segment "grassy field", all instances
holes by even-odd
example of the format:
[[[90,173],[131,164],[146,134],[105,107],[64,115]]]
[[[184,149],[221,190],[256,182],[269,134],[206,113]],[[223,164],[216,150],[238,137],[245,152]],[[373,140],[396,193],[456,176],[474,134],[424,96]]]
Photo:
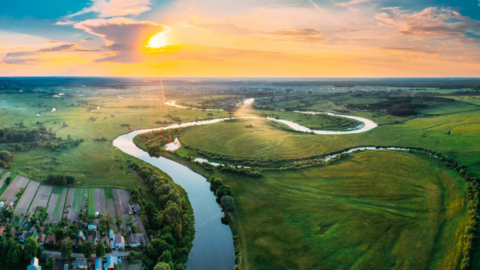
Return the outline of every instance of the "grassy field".
[[[89,192],[87,188],[76,188],[74,192],[74,196],[72,206],[72,211],[78,212],[82,207],[82,201],[87,201]]]
[[[105,199],[114,199],[113,194],[112,188],[106,188],[104,189],[105,195]]]
[[[461,258],[462,244],[461,240],[467,220],[464,181],[453,171],[447,169],[438,161],[420,154],[410,154],[405,152],[383,151],[357,153],[344,160],[328,166],[298,170],[275,172],[264,172],[264,179],[254,179],[233,175],[218,175],[233,188],[237,202],[237,209],[234,215],[236,228],[246,240],[241,242],[245,269],[342,269],[458,269]]]
[[[480,176],[480,155],[478,155],[478,143],[480,139],[480,114],[476,112],[467,112],[435,117],[415,118],[402,123],[390,125],[383,125],[364,133],[343,135],[323,135],[300,134],[274,129],[268,126],[261,120],[252,120],[253,128],[244,128],[249,122],[218,123],[205,126],[193,127],[185,130],[181,136],[182,142],[194,148],[227,155],[247,157],[290,158],[302,158],[315,155],[319,155],[352,147],[366,145],[390,145],[428,148],[442,153],[467,166],[468,171],[475,175]]]
[[[88,207],[87,216],[90,217],[95,217],[95,189],[93,188],[89,188],[88,191]]]

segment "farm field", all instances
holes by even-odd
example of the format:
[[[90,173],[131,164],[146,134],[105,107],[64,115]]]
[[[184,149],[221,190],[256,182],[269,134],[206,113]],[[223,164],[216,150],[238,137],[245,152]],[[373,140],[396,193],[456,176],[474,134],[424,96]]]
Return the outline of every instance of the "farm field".
[[[8,178],[10,176],[11,172],[4,170],[3,170],[0,176],[0,188],[1,190],[6,183],[5,182],[6,178]],[[0,194],[1,196],[1,192]]]
[[[119,189],[112,189],[114,200],[116,212],[116,217],[120,216],[121,217],[122,217],[124,221],[127,216],[129,216],[128,210],[128,206],[130,198],[130,194],[125,190]],[[125,222],[123,222],[121,226],[125,229]]]
[[[53,187],[51,186],[43,186],[42,184],[38,190],[34,199],[31,204],[29,211],[29,212],[34,213],[38,206],[39,207],[46,207],[48,203]]]
[[[462,257],[462,237],[467,220],[465,202],[464,181],[454,171],[447,169],[438,161],[419,154],[410,154],[405,152],[383,151],[356,153],[344,160],[323,167],[274,172],[264,172],[264,178],[259,180],[232,175],[219,175],[234,190],[238,205],[234,217],[241,226],[246,245],[243,257],[249,260],[243,263],[251,269],[316,269],[320,265],[325,269],[382,269],[390,267],[394,269],[442,269],[457,269]],[[257,226],[260,224],[274,224],[277,226]]]
[[[54,187],[51,194],[49,202],[47,208],[48,217],[47,221],[52,222],[57,222],[61,221],[62,217],[63,210],[68,189],[59,187]]]
[[[105,197],[105,193],[103,187],[102,189],[98,188],[95,188],[94,191],[94,200],[95,208],[94,206],[95,211],[102,215],[106,217],[107,215],[106,204]],[[90,198],[89,200],[89,205],[90,203]],[[89,192],[89,196],[91,195]]]
[[[72,199],[72,206],[69,218],[71,221],[75,221],[79,222],[79,211],[82,209],[86,210],[85,206],[87,202],[89,193],[89,189],[85,188],[74,188],[69,190],[74,190],[74,191]]]
[[[28,210],[30,210],[30,206],[39,188],[40,184],[39,182],[31,181],[30,181],[23,194],[20,198],[16,206],[15,211],[14,210],[15,215],[23,216],[27,214],[28,213],[32,214],[34,213]]]
[[[0,197],[0,199],[2,199],[8,202],[14,201],[16,195],[20,190],[21,189],[26,187],[30,180],[22,176],[19,176],[15,177],[7,188]]]

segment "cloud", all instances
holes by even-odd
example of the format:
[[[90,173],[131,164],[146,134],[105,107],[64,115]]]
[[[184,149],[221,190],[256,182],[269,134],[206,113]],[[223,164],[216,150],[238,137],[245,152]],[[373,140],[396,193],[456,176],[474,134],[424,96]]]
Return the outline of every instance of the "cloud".
[[[66,20],[64,21],[59,21],[54,24],[55,25],[63,25],[61,26],[66,25],[72,25],[76,23],[75,21]]]
[[[84,39],[80,40],[83,42],[93,40],[93,38],[86,38]]]
[[[336,5],[347,8],[348,7],[354,5],[356,5],[362,3],[369,2],[369,0],[352,0],[348,2],[344,2],[338,3]]]
[[[53,41],[48,41],[45,43],[50,44],[55,44],[63,42],[61,41],[51,40]]]
[[[393,46],[391,47],[381,47],[377,48],[380,50],[391,51],[397,51],[411,53],[440,53],[441,51],[441,49],[433,49],[429,47],[431,46]]]
[[[238,26],[234,24],[222,22],[215,22],[205,23],[201,22],[189,21],[186,25],[211,31],[222,34],[233,35],[257,35],[270,37],[274,37],[278,41],[291,41],[311,43],[318,42],[324,42],[327,40],[322,36],[322,32],[317,29],[309,28],[297,28],[289,27],[279,28],[272,30],[254,30],[247,28]]]
[[[66,44],[50,48],[46,48],[33,51],[23,51],[7,53],[3,60],[4,63],[11,64],[34,64],[47,61],[46,59],[35,58],[31,58],[33,56],[37,56],[45,53],[58,52],[94,52],[100,50],[93,50],[81,47],[76,44]],[[24,58],[29,56],[30,58]]]
[[[316,29],[308,28],[280,28],[273,31],[267,32],[262,33],[273,35],[279,38],[283,38],[283,40],[292,41],[304,42],[311,43],[321,42],[325,42],[327,40],[322,36],[322,32]]]
[[[81,11],[66,17],[70,18],[82,14],[86,13],[91,12],[99,13],[99,16],[103,18],[122,16],[132,15],[136,16],[147,11],[151,10],[151,4],[150,0],[92,0],[92,5],[81,10]]]
[[[75,24],[74,27],[82,30],[93,35],[101,37],[106,42],[105,49],[115,53],[114,56],[112,56],[97,61],[113,61],[133,63],[139,61],[141,61],[142,55],[150,38],[159,33],[165,32],[170,30],[169,27],[150,21],[137,21],[132,19],[119,17],[120,18],[104,19],[96,19],[88,20]]]
[[[381,25],[386,26],[399,27],[398,33],[404,35],[430,38],[434,37],[445,38],[463,36],[468,31],[475,28],[480,28],[480,23],[472,20],[449,8],[443,8],[439,9],[435,7],[430,7],[416,13],[410,13],[397,7],[398,8],[390,8],[388,13],[385,12],[376,14],[375,18],[379,21]]]
[[[138,21],[131,19],[118,17],[120,18],[104,19],[92,19],[74,24],[74,28],[80,29],[86,32],[100,37],[105,41],[107,46],[114,44],[125,45],[129,44],[134,46],[139,44],[147,42],[150,37],[154,35],[167,30],[167,27],[157,23],[148,21]]]

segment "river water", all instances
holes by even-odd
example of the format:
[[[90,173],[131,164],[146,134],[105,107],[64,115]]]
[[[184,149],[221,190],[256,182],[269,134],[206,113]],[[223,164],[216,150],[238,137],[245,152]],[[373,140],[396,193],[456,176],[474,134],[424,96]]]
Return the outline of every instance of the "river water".
[[[194,211],[196,232],[194,242],[194,246],[189,255],[189,259],[187,263],[187,269],[194,270],[209,270],[213,269],[224,270],[231,270],[235,268],[233,241],[231,231],[229,227],[222,224],[220,220],[223,215],[220,207],[216,202],[216,198],[210,190],[210,185],[204,177],[194,172],[187,167],[171,160],[161,157],[160,158],[152,157],[146,152],[136,147],[132,140],[136,135],[157,129],[146,129],[132,132],[121,136],[114,140],[113,145],[122,151],[128,154],[136,157],[157,167],[172,177],[172,179],[186,190]]]

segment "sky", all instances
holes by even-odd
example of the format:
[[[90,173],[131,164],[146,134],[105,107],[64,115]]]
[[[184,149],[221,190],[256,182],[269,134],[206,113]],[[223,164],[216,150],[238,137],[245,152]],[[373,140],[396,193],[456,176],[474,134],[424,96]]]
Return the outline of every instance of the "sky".
[[[3,2],[0,9],[0,76],[114,76],[157,77],[480,77],[480,0],[405,0],[401,1],[385,0],[147,0],[16,0]]]

